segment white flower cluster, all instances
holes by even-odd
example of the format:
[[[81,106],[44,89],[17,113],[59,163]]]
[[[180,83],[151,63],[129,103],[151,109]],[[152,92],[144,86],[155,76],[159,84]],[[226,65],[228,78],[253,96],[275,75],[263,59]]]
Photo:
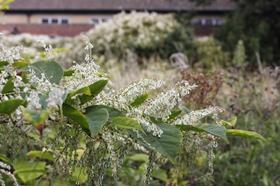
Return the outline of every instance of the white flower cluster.
[[[21,59],[21,55],[20,53],[21,49],[22,48],[18,47],[7,48],[0,45],[0,59],[1,63],[8,63],[8,64],[4,66],[2,70],[0,72],[0,92],[2,92],[4,87],[9,80],[13,80],[14,85],[15,93],[11,94],[0,94],[0,99],[3,98],[21,98],[20,92],[20,88],[24,86],[26,84],[22,81],[22,77],[19,76],[13,66],[13,63],[16,61]]]
[[[4,70],[0,72],[0,91],[1,93],[3,89],[5,84],[7,83],[8,79],[7,79],[9,75],[7,72],[7,71]]]
[[[12,63],[17,60],[20,60],[21,59],[21,55],[20,53],[22,49],[22,47],[16,46],[18,47],[14,47],[8,48],[1,44],[0,45],[0,61],[4,61],[7,62]]]
[[[171,15],[159,15],[155,13],[147,13],[149,12],[141,13],[137,12],[133,12],[129,14],[122,13],[114,17],[110,20],[102,24],[98,25],[92,30],[87,33],[90,39],[94,41],[97,46],[109,45],[103,47],[112,47],[112,45],[121,48],[127,48],[127,46],[143,48],[149,48],[168,36],[172,32],[176,29],[178,23],[176,21]]]
[[[42,107],[40,100],[40,96],[43,95],[47,94],[48,96],[46,100],[46,104],[47,108],[52,109],[56,109],[63,104],[64,98],[67,93],[64,87],[52,83],[46,78],[44,74],[43,75],[42,73],[40,78],[38,77],[33,69],[29,69],[30,74],[29,81],[32,86],[37,88],[35,90],[33,87],[33,89],[28,86],[27,86],[22,90],[25,92],[29,92],[29,96],[27,98],[28,104],[27,108],[33,110],[40,110]]]
[[[99,70],[99,66],[95,63],[93,61],[89,63],[77,64],[72,67],[71,70],[73,70],[73,74],[70,76],[68,76],[66,77],[64,83],[63,81],[63,86],[69,91],[77,90],[78,89],[83,87],[88,86],[99,80],[104,79],[106,79]]]
[[[56,87],[52,87],[48,95],[47,102],[47,106],[50,108],[56,108],[57,106],[61,106],[63,104],[64,98],[66,94],[66,90],[64,88]]]
[[[142,126],[142,127],[146,129],[147,132],[151,132],[154,136],[156,136],[160,137],[162,133],[162,130],[152,122],[150,120],[143,112],[143,110],[133,107],[130,106],[131,102],[133,102],[137,97],[150,92],[151,91],[159,88],[165,84],[163,81],[158,81],[146,79],[145,79],[135,83],[134,83],[130,85],[125,89],[118,92],[113,91],[115,90],[110,90],[109,93],[104,93],[99,95],[96,103],[108,105],[125,112],[127,113],[127,116],[135,117]]]
[[[10,177],[13,182],[13,185],[15,186],[19,186],[19,185],[15,177],[10,171],[11,171],[11,167],[8,165],[0,161],[0,182],[1,185],[5,185],[4,180],[1,179],[2,177],[2,175],[6,175],[6,176]]]
[[[130,85],[121,92],[119,98],[120,101],[123,101],[124,104],[129,104],[133,102],[137,97],[147,93],[153,90],[155,90],[163,86],[164,84],[164,82],[163,81],[159,81],[148,79],[144,79],[136,83],[134,83]]]
[[[31,67],[29,70],[30,74],[29,79],[30,84],[34,86],[35,88],[36,86],[36,89],[42,93],[47,93],[52,88],[53,84],[46,78],[45,74],[42,73],[40,76],[42,77],[38,77],[35,72]]]
[[[147,104],[143,105],[142,108],[144,112],[144,114],[148,115],[157,119],[161,119],[165,122],[169,117],[171,113],[175,106],[177,106],[180,102],[182,97],[188,94],[192,90],[197,86],[195,85],[190,85],[187,81],[183,81],[178,84],[177,83],[177,87],[166,92],[161,93]]]
[[[48,36],[44,35],[36,35],[36,36],[28,34],[20,34],[18,35],[6,35],[0,36],[0,43],[2,43],[7,47],[12,47],[21,46],[21,53],[26,54],[29,56],[33,56],[38,59],[39,57],[40,59],[40,53],[42,49],[43,48],[48,50],[45,50],[46,53],[51,52],[50,48],[55,45],[57,47],[61,47],[65,39],[63,38],[58,37],[52,38]]]
[[[8,165],[0,161],[0,169],[4,169],[10,171],[11,169],[12,168]]]
[[[138,118],[138,120],[141,124],[143,128],[144,127],[145,128],[147,132],[152,133],[153,136],[156,136],[161,137],[161,136],[163,132],[157,125],[151,122],[144,118]]]
[[[38,92],[33,90],[34,91],[31,91],[27,99],[28,103],[27,108],[31,110],[40,110],[42,106],[41,107],[40,101],[39,94]]]
[[[187,114],[186,114],[179,118],[175,120],[172,124],[175,125],[189,125],[194,124],[205,117],[210,115],[212,114],[216,114],[224,111],[220,108],[218,107],[214,107],[212,106],[205,109],[193,111]]]
[[[177,84],[176,83],[176,88],[171,89],[166,92],[162,92],[152,99],[147,101],[140,106],[135,108],[130,105],[137,97],[150,92],[161,87],[165,84],[163,81],[157,81],[145,79],[135,83],[129,85],[126,89],[122,90],[118,93],[111,91],[107,94],[103,94],[99,98],[99,103],[112,106],[113,107],[126,112],[128,116],[135,117],[142,126],[146,131],[151,133],[155,136],[160,137],[163,132],[157,125],[152,122],[150,117],[167,121],[172,111],[175,107],[179,105],[181,98],[187,94],[197,86],[195,85],[190,85],[187,81],[183,81]]]

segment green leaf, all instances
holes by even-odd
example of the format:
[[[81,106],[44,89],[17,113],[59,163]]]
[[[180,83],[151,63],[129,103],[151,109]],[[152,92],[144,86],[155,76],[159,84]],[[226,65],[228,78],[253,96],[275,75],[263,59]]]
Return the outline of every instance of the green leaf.
[[[147,100],[149,96],[148,94],[144,94],[139,96],[138,96],[130,105],[134,107],[138,107],[139,106]]]
[[[266,141],[264,137],[261,135],[255,132],[251,131],[241,130],[233,129],[229,129],[226,131],[227,135],[236,136],[238,136],[246,138],[253,139],[261,141]]]
[[[0,69],[3,69],[1,68],[9,64],[7,61],[0,61]]]
[[[135,154],[131,156],[130,156],[126,158],[133,161],[144,162],[148,162],[149,160],[149,156],[145,154],[139,153],[137,154]]]
[[[64,72],[64,76],[72,76],[75,71],[76,70],[68,69],[70,70],[65,70]]]
[[[126,129],[133,129],[142,130],[142,128],[139,122],[135,119],[123,116],[118,116],[120,117],[116,117],[112,119],[112,125],[117,128]]]
[[[152,171],[152,177],[153,177],[162,181],[165,182],[169,179],[168,178],[166,171],[162,169],[156,169]]]
[[[107,122],[109,118],[109,114],[107,110],[104,108],[88,107],[90,108],[87,108],[85,115],[89,124],[89,128],[91,135],[92,136],[93,136],[97,135]]]
[[[84,131],[88,134],[90,134],[89,127],[89,125],[87,119],[85,115],[75,108],[67,104],[63,104],[63,112],[64,116],[68,117],[71,120],[76,124],[80,125]]]
[[[11,164],[11,160],[6,157],[6,155],[2,154],[0,154],[0,161],[1,161],[5,163],[10,165]]]
[[[88,176],[87,172],[85,168],[75,167],[71,175],[75,181],[79,183],[79,185],[86,182],[88,178]]]
[[[226,128],[224,126],[213,124],[200,124],[196,125],[178,125],[178,127],[184,130],[190,130],[200,132],[204,132],[208,133],[225,140],[226,141],[227,141]]]
[[[3,0],[5,1],[1,0],[0,3],[0,9],[1,11],[9,9],[10,6],[9,5],[15,0]]]
[[[94,97],[98,95],[104,88],[107,85],[108,81],[109,80],[99,80],[88,87],[90,91],[90,95],[85,94],[85,95],[80,96],[80,100],[82,104],[85,103],[90,100]]]
[[[175,159],[178,154],[180,147],[182,139],[182,134],[179,129],[178,129],[174,126],[166,124],[158,124],[160,125],[156,125],[163,131],[161,137],[154,136],[150,133],[140,133],[145,142],[149,144],[147,147],[151,147],[155,150],[161,154],[165,156],[172,161],[175,161]]]
[[[25,60],[20,60],[22,61],[17,61],[13,64],[13,68],[14,67],[18,69],[21,68],[24,68],[28,66],[29,64],[29,62]]]
[[[43,73],[50,82],[53,83],[59,84],[59,83],[62,78],[64,73],[62,67],[57,63],[53,61],[41,61],[34,63],[29,66],[34,70],[37,77],[41,78],[42,76],[41,74]]]
[[[220,124],[226,126],[234,127],[235,126],[237,121],[237,117],[235,116],[234,116],[229,120],[227,121],[223,120],[219,121]]]
[[[29,122],[34,126],[37,127],[45,123],[46,120],[48,119],[49,113],[45,110],[37,112],[38,111],[33,111],[25,109],[24,108],[23,115],[24,119]]]
[[[1,102],[0,105],[0,113],[5,114],[10,114],[14,112],[20,105],[24,105],[25,103],[25,101],[24,100],[16,99],[12,99],[14,100],[9,100]]]
[[[21,179],[23,183],[27,183],[36,179],[41,176],[45,173],[46,163],[44,162],[32,162],[24,160],[16,160],[13,164],[14,170],[15,168],[14,174]]]
[[[52,153],[48,151],[31,151],[27,153],[27,156],[30,158],[38,158],[44,160],[54,161],[53,153]]]
[[[13,92],[14,86],[14,84],[12,78],[10,78],[5,85],[2,90],[2,93],[5,94]]]
[[[93,105],[95,106],[91,106],[90,108],[94,108],[99,109],[103,108],[106,109],[109,114],[109,118],[112,119],[116,117],[123,116],[122,112],[112,107],[107,106],[103,105]]]
[[[183,112],[179,109],[173,109],[168,119],[169,120],[173,120],[174,119],[182,113]]]
[[[79,96],[80,100],[82,104],[88,101],[99,94],[101,92],[108,82],[108,80],[100,80],[86,87],[81,88],[75,91],[68,94],[66,101],[69,103],[71,103],[71,98],[76,95],[81,94],[83,95]]]

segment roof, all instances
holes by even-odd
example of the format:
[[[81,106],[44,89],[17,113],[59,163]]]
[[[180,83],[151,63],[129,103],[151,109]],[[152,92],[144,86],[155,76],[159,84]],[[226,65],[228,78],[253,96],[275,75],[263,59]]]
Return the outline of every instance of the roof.
[[[127,11],[133,10],[162,11],[193,11],[191,10],[200,11],[228,11],[234,9],[234,3],[230,0],[215,0],[212,4],[205,6],[195,6],[195,4],[189,0],[15,0],[10,6],[10,11],[65,11]]]

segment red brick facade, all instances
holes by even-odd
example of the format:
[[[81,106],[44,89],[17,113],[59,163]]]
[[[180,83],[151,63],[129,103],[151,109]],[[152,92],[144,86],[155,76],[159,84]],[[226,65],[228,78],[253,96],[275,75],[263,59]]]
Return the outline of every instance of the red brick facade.
[[[75,36],[83,32],[85,32],[93,28],[93,25],[86,24],[80,25],[77,24],[73,25],[53,25],[33,24],[4,24],[6,25],[0,24],[0,29],[3,33],[12,34],[31,33],[29,34],[41,35],[60,36]]]

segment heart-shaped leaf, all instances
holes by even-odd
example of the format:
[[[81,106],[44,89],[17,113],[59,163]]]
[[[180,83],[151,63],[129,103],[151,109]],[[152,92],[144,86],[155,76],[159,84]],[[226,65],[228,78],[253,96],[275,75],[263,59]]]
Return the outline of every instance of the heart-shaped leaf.
[[[178,127],[184,130],[190,130],[200,132],[205,132],[213,135],[220,138],[225,139],[223,140],[227,141],[226,129],[225,127],[221,125],[211,124],[200,124],[196,125],[178,125]]]
[[[25,105],[25,101],[20,99],[12,99],[14,100],[9,100],[1,102],[0,105],[0,113],[5,114],[10,114],[14,112],[20,105]]]
[[[41,78],[42,76],[43,73],[47,79],[52,83],[59,84],[59,83],[63,76],[64,72],[61,66],[57,63],[53,61],[41,61],[34,63],[29,66],[34,70],[37,77]]]
[[[97,135],[107,122],[109,118],[109,114],[107,110],[104,108],[88,107],[90,108],[87,108],[85,115],[87,119],[89,125],[89,129],[91,134],[91,136],[93,136]]]
[[[109,115],[109,119],[111,120],[116,117],[123,116],[122,112],[112,107],[107,106],[103,105],[95,105],[90,107],[91,108],[99,109],[103,108],[106,109]]]
[[[81,96],[79,96],[81,103],[81,104],[85,103],[91,99],[96,96],[101,92],[108,82],[108,80],[100,80],[90,85],[79,89],[75,91],[68,94],[66,101],[67,103],[71,103],[71,98],[74,96],[79,94]]]
[[[44,162],[31,162],[24,160],[18,160],[13,163],[14,170],[15,168],[14,174],[18,176],[22,181],[24,183],[26,183],[32,181],[41,176],[45,173],[46,163]]]
[[[88,121],[87,120],[86,116],[77,109],[67,104],[63,104],[63,106],[62,108],[64,116],[68,117],[71,120],[76,124],[80,125],[84,131],[88,134],[90,134]]]
[[[135,119],[123,116],[118,116],[120,117],[116,117],[112,119],[112,125],[117,128],[126,129],[131,129],[142,130],[142,128],[139,122],[136,120]]]
[[[178,154],[182,140],[182,134],[180,130],[174,126],[166,124],[159,124],[158,126],[163,132],[161,136],[160,137],[154,136],[150,133],[140,133],[140,134],[144,140],[148,145],[147,147],[150,147],[165,156],[172,161],[174,161]]]

